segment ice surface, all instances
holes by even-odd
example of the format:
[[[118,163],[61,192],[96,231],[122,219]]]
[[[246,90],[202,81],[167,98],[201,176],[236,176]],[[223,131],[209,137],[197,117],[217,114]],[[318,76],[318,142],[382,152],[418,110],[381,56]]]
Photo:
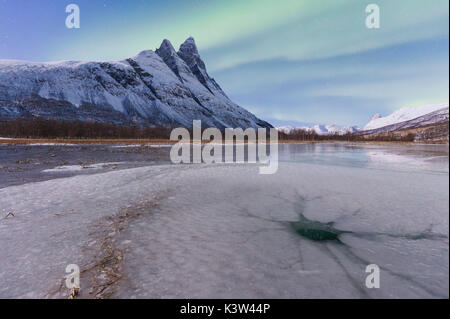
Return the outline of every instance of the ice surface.
[[[174,145],[168,144],[148,144],[145,146],[152,148],[170,148]]]
[[[116,145],[111,147],[114,148],[138,148],[142,147],[155,148],[169,148],[173,146],[173,144],[131,144],[127,145]]]
[[[31,143],[26,145],[31,146],[56,146],[60,145],[67,146],[76,146],[76,144],[64,143]]]
[[[449,103],[443,103],[439,104],[435,104],[425,105],[418,107],[404,107],[396,111],[389,115],[381,118],[378,114],[372,118],[372,119],[364,128],[364,130],[370,130],[375,129],[402,122],[414,119],[432,112],[449,107]]]
[[[405,147],[361,146],[350,144],[281,146],[279,171],[273,175],[259,175],[257,165],[158,165],[29,183],[0,189],[0,270],[0,297],[67,297],[68,289],[60,287],[66,265],[75,263],[85,269],[97,259],[88,248],[98,249],[104,241],[123,253],[123,258],[118,258],[121,278],[114,286],[112,297],[194,298],[448,298],[449,284],[449,207],[448,150],[439,161],[430,160],[445,153],[426,146]],[[381,289],[366,289],[365,284],[367,264],[377,264],[381,269]],[[90,278],[82,276],[81,291],[87,298],[92,288]],[[405,156],[411,163],[397,166],[397,159],[383,161],[383,156]]]
[[[341,167],[324,167],[319,165],[282,163],[275,179],[264,177],[247,167],[207,168],[183,171],[182,182],[150,217],[130,226],[123,238],[131,239],[130,262],[125,264],[125,272],[128,276],[127,288],[118,295],[122,297],[168,297],[267,298],[360,297],[444,297],[448,294],[448,182],[441,176],[425,176]],[[336,240],[317,242],[300,236],[292,231],[291,225],[299,220],[301,216],[323,223],[333,222],[335,228],[347,232]],[[364,287],[365,267],[373,262],[382,268],[382,290],[369,290]]]

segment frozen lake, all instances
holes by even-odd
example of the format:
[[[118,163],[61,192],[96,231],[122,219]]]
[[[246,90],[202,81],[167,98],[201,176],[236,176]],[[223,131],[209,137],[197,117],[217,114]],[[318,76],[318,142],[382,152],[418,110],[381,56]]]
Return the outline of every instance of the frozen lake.
[[[286,144],[279,147],[280,165],[275,175],[259,175],[257,164],[174,165],[169,163],[169,147],[68,146],[37,145],[33,146],[0,145],[0,297],[65,298],[69,292],[62,284],[67,264],[78,264],[82,270],[81,297],[160,298],[449,298],[449,168],[448,145],[372,145],[335,143],[331,144]],[[365,283],[369,263],[380,267],[380,289],[368,289]]]

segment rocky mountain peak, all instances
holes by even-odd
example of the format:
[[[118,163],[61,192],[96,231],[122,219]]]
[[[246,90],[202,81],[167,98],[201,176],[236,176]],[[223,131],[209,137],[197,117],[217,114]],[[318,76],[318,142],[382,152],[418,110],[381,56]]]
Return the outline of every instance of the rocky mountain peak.
[[[189,68],[183,62],[176,52],[170,41],[166,39],[164,39],[159,49],[155,51],[163,60],[169,67],[180,79],[182,82],[181,73],[186,72],[190,72]]]
[[[191,69],[191,70],[196,68],[198,65],[198,67],[203,70],[207,70],[204,63],[200,57],[195,41],[193,37],[189,37],[180,47],[178,54],[186,63]]]
[[[160,46],[155,52],[162,57],[163,56],[170,57],[168,56],[172,56],[177,53],[176,52],[173,46],[169,40],[165,39],[164,39],[161,44]]]
[[[189,37],[180,47],[178,52],[178,56],[182,59],[201,84],[209,91],[214,95],[218,94],[227,97],[223,91],[213,78],[208,75],[205,64],[199,55],[198,50],[193,37]]]
[[[203,64],[200,58],[193,38],[188,38],[180,49],[180,53],[186,60],[176,52],[169,40],[164,40],[156,51],[145,50],[133,57],[120,61],[103,61],[35,63],[31,62],[0,60],[0,120],[24,117],[37,117],[57,119],[66,121],[87,120],[124,125],[134,123],[145,126],[190,127],[193,120],[201,120],[204,126],[221,128],[230,127],[272,127],[269,123],[263,121],[227,98],[218,85],[199,65]],[[192,61],[193,67],[189,67],[186,61]]]
[[[196,40],[192,37],[188,37],[183,44],[181,44],[179,51],[180,52],[184,54],[194,55],[198,56],[198,50],[195,41]]]

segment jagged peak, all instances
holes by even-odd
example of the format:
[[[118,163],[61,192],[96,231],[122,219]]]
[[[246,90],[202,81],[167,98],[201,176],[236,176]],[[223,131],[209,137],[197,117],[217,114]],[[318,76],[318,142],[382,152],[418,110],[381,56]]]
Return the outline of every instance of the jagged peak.
[[[219,91],[223,96],[227,97],[220,87],[207,73],[205,64],[200,57],[195,41],[193,37],[188,37],[181,46],[178,52],[175,51],[170,41],[166,39],[163,40],[159,48],[155,52],[183,83],[184,80],[182,74],[190,74],[194,76],[211,94],[216,95],[215,91]]]
[[[181,44],[178,54],[186,63],[193,71],[195,73],[194,68],[198,67],[204,71],[205,73],[206,71],[206,67],[200,56],[198,52],[198,50],[193,37],[188,37],[183,44]]]
[[[161,44],[159,48],[155,51],[160,55],[162,54],[164,55],[168,54],[172,55],[177,53],[176,52],[173,46],[169,40],[168,39],[164,39]]]
[[[189,54],[198,55],[198,50],[196,45],[195,40],[191,35],[190,37],[188,37],[180,47],[179,52],[184,52],[182,53]]]
[[[213,89],[219,91],[222,95],[226,97],[226,95],[220,87],[214,80],[215,79],[210,78],[206,70],[206,66],[199,54],[195,41],[193,37],[188,37],[185,41],[180,47],[178,52],[178,56],[185,62],[192,72],[203,85],[214,95]]]
[[[159,49],[155,51],[169,68],[176,74],[182,83],[183,81],[181,74],[184,73],[190,73],[191,71],[185,63],[179,56],[173,47],[170,41],[166,39],[164,39]]]

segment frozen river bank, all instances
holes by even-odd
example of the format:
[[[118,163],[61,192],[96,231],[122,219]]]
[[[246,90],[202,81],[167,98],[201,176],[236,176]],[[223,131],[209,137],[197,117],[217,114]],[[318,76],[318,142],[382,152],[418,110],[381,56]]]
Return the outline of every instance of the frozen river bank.
[[[139,147],[110,150],[86,149],[46,146],[6,152],[0,147],[2,166],[15,167],[13,155],[28,160],[29,170],[23,169],[23,183],[0,182],[0,242],[0,297],[67,297],[69,291],[61,285],[67,264],[77,264],[82,268],[81,297],[186,298],[393,298],[403,297],[448,298],[449,245],[448,222],[449,217],[448,146],[363,146],[355,144],[281,145],[279,171],[273,175],[259,175],[255,165],[171,165],[164,162],[168,149],[143,150]],[[365,285],[367,264],[376,264],[381,268],[379,289],[367,289]],[[64,166],[73,166],[78,159],[90,168],[45,172],[41,171],[63,166],[60,153],[68,157]],[[31,166],[37,157],[28,152],[52,153],[54,162]]]

